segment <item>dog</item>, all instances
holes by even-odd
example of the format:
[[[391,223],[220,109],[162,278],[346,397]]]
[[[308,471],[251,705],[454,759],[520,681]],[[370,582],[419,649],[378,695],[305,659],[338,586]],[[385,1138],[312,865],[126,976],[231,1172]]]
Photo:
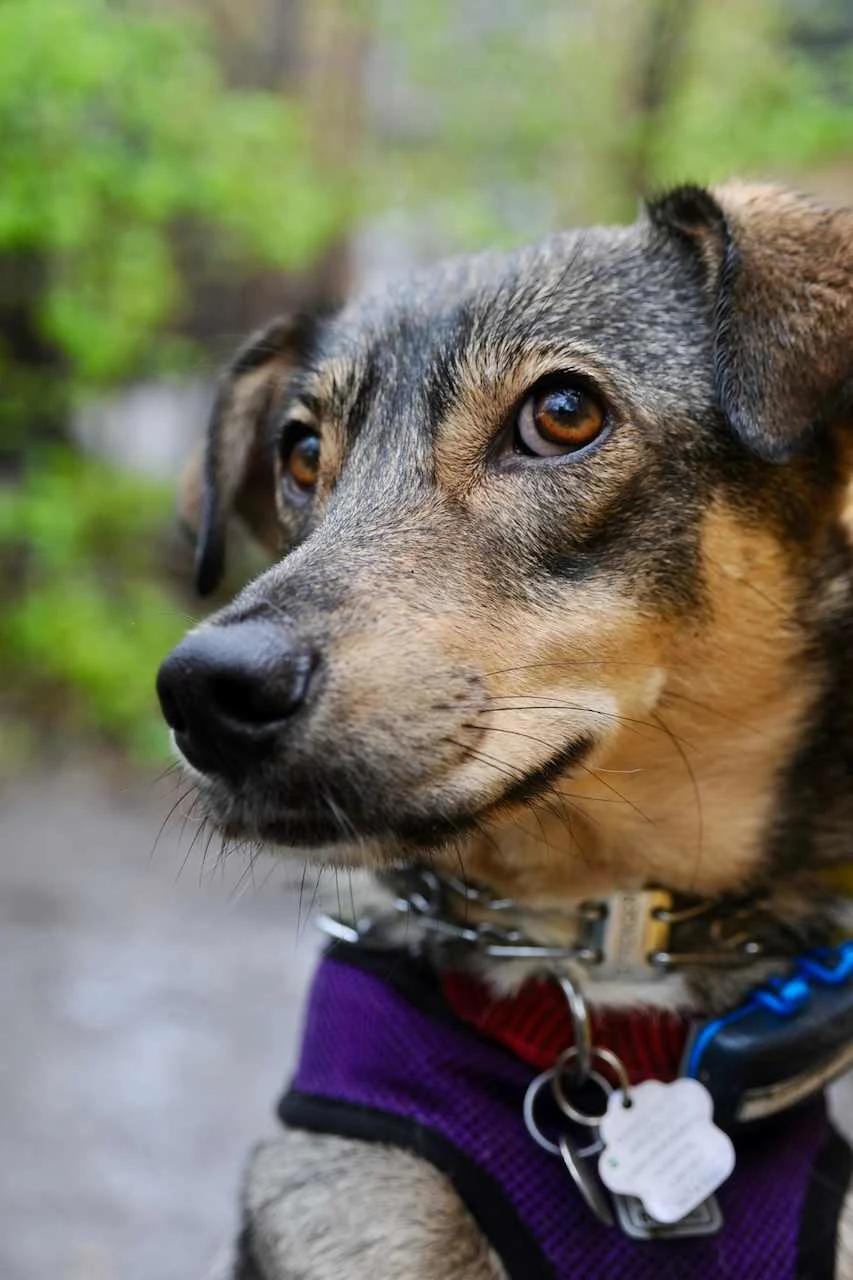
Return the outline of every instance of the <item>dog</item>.
[[[198,528],[197,586],[208,593],[222,577],[229,517],[239,515],[275,563],[182,641],[157,676],[163,712],[210,821],[227,837],[261,842],[333,868],[412,869],[445,900],[452,884],[477,924],[495,925],[511,910],[514,934],[556,955],[495,959],[485,947],[452,950],[455,981],[474,983],[466,1015],[485,1038],[481,1001],[512,1002],[531,974],[566,975],[575,991],[580,964],[559,952],[580,904],[663,890],[676,908],[649,914],[696,929],[709,911],[715,926],[662,974],[580,976],[581,992],[597,1010],[657,1009],[661,1017],[717,1016],[843,925],[853,834],[853,686],[847,671],[853,628],[850,484],[853,464],[853,214],[773,186],[732,183],[715,190],[684,186],[646,204],[634,225],[560,233],[531,248],[453,259],[356,298],[325,319],[280,318],[247,342],[221,381],[203,458],[184,498]],[[428,1153],[423,1124],[411,1141],[369,1141],[292,1113],[284,1134],[255,1151],[246,1180],[242,1246],[223,1275],[264,1280],[447,1280],[563,1274],[555,1263],[511,1258],[452,1169]],[[714,1261],[721,1275],[853,1277],[853,1213],[846,1156],[824,1177],[821,1261]],[[414,953],[423,982],[444,981],[447,951],[432,941],[435,910],[405,892],[394,964]],[[656,1262],[573,1264],[582,1279],[719,1274],[660,1242],[636,1245]],[[755,1210],[772,1248],[786,1225],[772,1221],[768,1201]],[[702,959],[710,938],[737,966]],[[797,1111],[773,1121],[790,1133]],[[741,922],[760,942],[742,946]],[[561,1166],[566,1206],[575,1191]]]

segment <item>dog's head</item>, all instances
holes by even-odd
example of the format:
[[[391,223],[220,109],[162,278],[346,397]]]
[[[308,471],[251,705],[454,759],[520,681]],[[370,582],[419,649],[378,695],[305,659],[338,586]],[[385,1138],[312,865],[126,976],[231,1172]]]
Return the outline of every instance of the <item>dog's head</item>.
[[[714,194],[687,187],[650,206],[634,226],[560,234],[531,249],[451,261],[349,305],[323,322],[279,321],[248,343],[225,376],[211,423],[199,502],[198,585],[208,591],[221,576],[228,514],[235,510],[280,559],[225,608],[190,634],[160,669],[160,696],[179,748],[196,773],[211,817],[227,832],[321,850],[323,859],[372,863],[423,853],[510,888],[537,896],[643,879],[702,890],[734,887],[754,876],[765,857],[780,780],[802,746],[802,727],[824,680],[816,636],[846,602],[847,562],[842,546],[846,418],[853,407],[853,214],[827,211],[777,189],[730,186]]]

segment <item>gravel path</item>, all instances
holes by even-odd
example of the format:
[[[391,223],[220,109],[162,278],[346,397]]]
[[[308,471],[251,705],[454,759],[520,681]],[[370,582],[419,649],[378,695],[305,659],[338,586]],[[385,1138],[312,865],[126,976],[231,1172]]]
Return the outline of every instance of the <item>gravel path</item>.
[[[194,830],[176,815],[157,842],[157,830],[175,795],[171,781],[155,786],[107,779],[102,769],[77,765],[27,778],[0,797],[0,1122],[0,1280],[200,1280],[214,1252],[232,1234],[238,1173],[249,1145],[272,1128],[272,1105],[292,1063],[301,1002],[317,946],[313,929],[298,929],[295,874],[268,862],[253,885],[238,854],[222,872],[201,872],[202,850],[187,851]],[[853,1118],[851,1078],[838,1089],[842,1122]]]
[[[93,768],[76,767],[28,778],[0,798],[0,1026],[4,1027],[0,1072],[0,1278],[19,1280],[195,1280],[233,1226],[237,1177],[248,1146],[272,1126],[272,1105],[291,1065],[302,997],[317,943],[310,928],[296,941],[296,893],[286,892],[281,872],[254,890],[249,878],[234,892],[245,865],[236,854],[224,873],[199,877],[201,850],[194,850],[182,868],[192,826],[179,841],[180,820],[170,822],[152,855],[158,828],[174,794],[171,780],[155,786],[111,782]]]

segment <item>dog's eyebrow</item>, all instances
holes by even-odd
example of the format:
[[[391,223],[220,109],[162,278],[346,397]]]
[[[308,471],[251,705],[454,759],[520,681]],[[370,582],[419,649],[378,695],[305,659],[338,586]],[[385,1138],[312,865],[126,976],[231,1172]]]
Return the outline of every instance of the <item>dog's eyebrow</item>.
[[[362,364],[358,368],[359,377],[355,385],[351,383],[348,389],[349,393],[341,407],[341,413],[349,441],[357,439],[364,426],[376,396],[380,381],[378,361],[374,349],[366,353]]]
[[[304,367],[293,376],[281,414],[282,421],[298,406],[304,407],[314,417],[319,420],[327,416],[340,422],[349,440],[354,440],[362,430],[374,401],[380,382],[379,362],[375,350],[369,349],[344,362],[333,357],[324,362],[321,357],[316,363]]]
[[[295,376],[288,388],[280,409],[276,426],[277,430],[281,430],[285,423],[298,408],[304,408],[313,418],[319,418],[322,412],[323,403],[320,397],[310,391],[303,383],[304,374]]]
[[[437,432],[442,421],[450,410],[458,390],[458,385],[464,378],[464,360],[462,355],[473,346],[476,329],[476,318],[471,304],[460,304],[450,318],[445,319],[443,341],[433,355],[423,380],[423,389],[428,421],[433,435]],[[476,350],[476,358],[482,357],[482,351]]]

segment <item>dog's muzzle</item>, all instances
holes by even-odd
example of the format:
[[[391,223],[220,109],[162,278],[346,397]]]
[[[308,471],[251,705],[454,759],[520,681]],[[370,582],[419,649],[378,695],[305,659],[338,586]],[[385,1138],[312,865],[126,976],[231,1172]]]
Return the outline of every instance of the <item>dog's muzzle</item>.
[[[174,733],[177,746],[188,762],[202,773],[217,775],[232,783],[240,780],[248,768],[272,757],[291,728],[294,718],[308,706],[315,690],[319,655],[302,645],[279,624],[258,618],[221,625],[204,626],[187,636],[162,663],[157,678],[157,689],[164,717]]]

